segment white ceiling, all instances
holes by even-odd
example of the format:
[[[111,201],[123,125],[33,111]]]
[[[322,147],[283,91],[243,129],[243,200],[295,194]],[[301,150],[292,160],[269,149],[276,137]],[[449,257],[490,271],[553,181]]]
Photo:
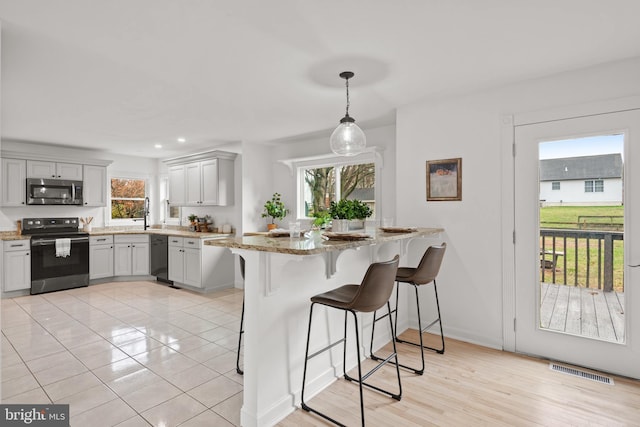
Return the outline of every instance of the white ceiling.
[[[351,114],[362,126],[393,122],[395,108],[418,100],[490,87],[640,55],[640,0],[359,0],[269,0],[0,0],[0,19],[2,23],[2,138],[100,149],[123,154],[164,157],[218,146],[229,142],[288,140],[293,136],[326,131],[327,138],[345,112],[344,80],[338,77],[339,71],[350,70],[356,74],[351,81]],[[185,136],[187,143],[178,145],[176,138]],[[158,142],[164,149],[153,149]]]

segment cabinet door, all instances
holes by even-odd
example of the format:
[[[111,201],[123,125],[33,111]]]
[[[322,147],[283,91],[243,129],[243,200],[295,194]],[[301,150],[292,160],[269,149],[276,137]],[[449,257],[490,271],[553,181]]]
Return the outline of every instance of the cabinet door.
[[[149,243],[132,243],[132,275],[148,275],[150,271]]]
[[[72,180],[83,181],[83,167],[81,164],[63,163],[56,163],[56,178],[68,180]]]
[[[4,275],[3,280],[5,292],[26,289],[30,289],[31,283],[31,277],[30,273],[31,263],[30,251],[5,251],[3,256],[4,270]]]
[[[201,167],[200,163],[193,163],[185,165],[185,180],[186,184],[185,188],[186,198],[186,205],[199,206],[202,200],[201,195]]]
[[[89,269],[90,279],[96,279],[110,277],[114,276],[114,250],[112,244],[107,244],[103,245],[90,245],[90,259],[89,257],[90,264]]]
[[[25,206],[26,190],[26,160],[2,158],[2,206]]]
[[[83,168],[83,202],[85,206],[106,206],[107,196],[106,167],[101,166],[85,165]]]
[[[222,206],[229,206],[234,204],[234,195],[235,191],[234,178],[234,160],[220,159],[219,158],[218,163],[217,190],[218,192],[217,205]]]
[[[202,287],[201,266],[201,251],[198,249],[184,248],[184,283],[191,286],[198,287]]]
[[[132,274],[132,243],[118,243],[114,245],[114,276],[124,276]]]
[[[27,178],[57,178],[56,163],[54,162],[39,161],[31,160],[27,160]]]
[[[218,205],[218,160],[215,159],[201,162],[201,196],[202,194],[201,203],[204,205]]]
[[[185,169],[184,165],[170,166],[168,170],[169,192],[169,200],[171,205],[178,206],[183,206],[186,200],[185,195]]]
[[[169,280],[180,283],[184,283],[184,250],[182,247],[174,246],[168,246],[168,276]]]

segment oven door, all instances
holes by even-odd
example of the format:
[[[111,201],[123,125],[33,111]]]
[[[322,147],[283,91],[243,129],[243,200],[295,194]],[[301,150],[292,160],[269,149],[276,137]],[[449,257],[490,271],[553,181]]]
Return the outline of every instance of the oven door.
[[[86,236],[70,238],[71,242],[69,256],[56,256],[56,238],[42,236],[44,237],[31,237],[31,294],[36,294],[85,286],[89,285],[89,238]]]

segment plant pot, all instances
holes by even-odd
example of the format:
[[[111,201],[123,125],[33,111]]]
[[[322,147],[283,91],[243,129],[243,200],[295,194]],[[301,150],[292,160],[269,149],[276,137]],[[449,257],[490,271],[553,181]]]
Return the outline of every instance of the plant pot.
[[[355,220],[337,219],[332,220],[332,232],[347,232],[353,230],[359,230],[364,229],[364,220]]]
[[[267,226],[267,230],[270,231],[277,228],[277,224],[273,223],[268,223]]]

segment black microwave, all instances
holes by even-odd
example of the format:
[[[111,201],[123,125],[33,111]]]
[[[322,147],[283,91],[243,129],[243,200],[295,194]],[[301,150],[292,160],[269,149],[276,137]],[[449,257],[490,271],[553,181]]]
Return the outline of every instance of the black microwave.
[[[82,181],[63,180],[55,179],[28,178],[26,181],[26,199],[28,205],[82,205],[82,189],[83,185]]]

